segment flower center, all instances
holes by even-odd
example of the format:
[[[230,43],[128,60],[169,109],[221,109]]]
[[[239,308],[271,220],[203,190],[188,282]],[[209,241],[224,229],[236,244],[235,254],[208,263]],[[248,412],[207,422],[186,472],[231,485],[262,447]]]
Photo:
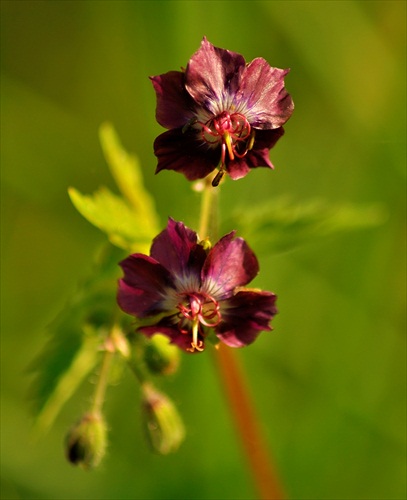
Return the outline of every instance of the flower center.
[[[203,341],[199,339],[199,335],[204,336],[203,327],[215,327],[221,322],[220,308],[218,302],[206,293],[188,293],[183,296],[184,300],[176,306],[180,312],[179,328],[182,334],[192,334],[191,346],[188,350],[192,352],[196,350],[203,351]],[[189,327],[185,328],[185,319]]]
[[[210,119],[206,122],[196,122],[201,128],[201,136],[204,142],[210,145],[221,145],[220,175],[216,185],[219,183],[224,172],[227,158],[230,160],[237,158],[243,158],[253,146],[254,140],[254,132],[245,116],[240,113],[234,113],[230,114],[227,110],[219,115]]]

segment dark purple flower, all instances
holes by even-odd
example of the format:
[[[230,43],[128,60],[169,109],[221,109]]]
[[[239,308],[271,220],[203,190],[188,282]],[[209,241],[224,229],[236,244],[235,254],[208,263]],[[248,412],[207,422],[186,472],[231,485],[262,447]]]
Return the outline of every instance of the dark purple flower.
[[[219,172],[215,186],[226,170],[232,179],[242,178],[253,168],[260,166],[274,168],[269,158],[269,151],[284,133],[282,126],[290,117],[294,108],[293,100],[284,88],[284,77],[290,71],[271,67],[263,58],[257,58],[248,64],[240,54],[215,47],[204,38],[199,49],[191,58],[185,71],[173,71],[151,78],[157,97],[156,119],[161,125],[169,130],[156,138],[153,148],[158,159],[156,173],[164,169],[174,170],[182,173],[190,180],[204,178],[218,166]]]
[[[143,325],[137,329],[149,337],[158,332],[166,335],[177,345],[187,351],[203,351],[205,339],[212,331],[222,341],[231,347],[239,347],[252,343],[262,330],[271,330],[269,323],[277,311],[275,305],[276,297],[273,293],[254,289],[242,288],[257,275],[259,268],[257,258],[242,238],[235,238],[235,231],[227,234],[208,250],[207,244],[198,241],[197,234],[182,223],[169,219],[167,228],[154,239],[149,256],[142,254],[132,254],[120,263],[125,275],[119,282],[118,303],[122,310],[140,319]]]

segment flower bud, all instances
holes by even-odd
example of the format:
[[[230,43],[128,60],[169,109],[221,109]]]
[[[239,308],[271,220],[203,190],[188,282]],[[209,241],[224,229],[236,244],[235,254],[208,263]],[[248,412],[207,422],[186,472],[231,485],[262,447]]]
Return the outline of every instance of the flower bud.
[[[158,391],[150,385],[145,384],[143,388],[143,422],[146,432],[148,440],[153,450],[164,455],[177,451],[185,436],[185,431],[183,423],[179,414],[173,402],[164,394]]]
[[[98,413],[93,413],[89,412],[84,415],[79,422],[72,427],[68,433],[66,439],[66,457],[72,464],[81,466],[85,469],[93,468],[99,465],[105,453],[106,445],[106,425],[102,416]]]
[[[155,374],[168,375],[176,372],[179,365],[179,349],[174,345],[170,344],[169,339],[163,335],[156,334],[147,342],[144,351],[144,360],[149,370]]]

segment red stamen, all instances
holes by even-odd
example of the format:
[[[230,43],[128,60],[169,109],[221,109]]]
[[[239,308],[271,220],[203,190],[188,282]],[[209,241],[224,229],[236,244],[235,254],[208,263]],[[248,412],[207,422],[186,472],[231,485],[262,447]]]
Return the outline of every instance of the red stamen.
[[[214,145],[221,144],[221,150],[220,169],[224,170],[228,153],[229,160],[233,161],[235,157],[242,159],[253,146],[254,138],[254,134],[248,121],[245,116],[239,113],[230,113],[226,111],[216,117],[211,119],[206,122],[196,122],[201,128],[201,136],[203,141],[210,145]]]
[[[203,337],[205,334],[203,327],[213,328],[218,325],[221,321],[220,307],[217,301],[207,294],[202,292],[198,293],[185,294],[185,302],[178,303],[179,317],[178,328],[181,334],[188,335],[194,334],[195,338],[198,334]],[[200,350],[203,342],[198,342],[196,338],[193,342],[193,348]]]

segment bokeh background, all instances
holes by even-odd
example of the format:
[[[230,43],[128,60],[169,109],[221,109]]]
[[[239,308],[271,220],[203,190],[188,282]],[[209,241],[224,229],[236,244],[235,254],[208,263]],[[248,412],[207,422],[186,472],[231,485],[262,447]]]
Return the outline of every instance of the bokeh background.
[[[332,203],[378,204],[386,215],[381,225],[324,238],[315,237],[291,252],[272,253],[259,249],[261,271],[256,284],[279,294],[279,312],[273,333],[263,333],[254,345],[240,353],[264,427],[264,439],[274,458],[291,499],[406,499],[405,470],[405,64],[405,1],[22,1],[1,0],[2,97],[1,109],[2,227],[2,342],[1,465],[2,499],[255,499],[256,493],[233,428],[211,355],[183,356],[181,371],[166,382],[166,389],[179,405],[188,429],[188,439],[177,454],[161,458],[150,453],[140,430],[139,390],[130,376],[109,390],[106,411],[110,429],[109,454],[99,470],[84,473],[65,462],[61,443],[67,428],[85,408],[93,380],[87,381],[79,394],[66,405],[50,432],[39,441],[32,440],[28,366],[46,342],[46,326],[90,269],[94,252],[106,238],[76,213],[66,193],[69,185],[89,194],[102,184],[113,187],[96,135],[102,121],[112,121],[126,148],[140,156],[147,187],[154,196],[163,226],[169,215],[195,227],[200,202],[184,177],[167,171],[154,176],[153,140],[162,130],[154,120],[155,97],[148,77],[185,66],[204,34],[214,44],[243,54],[248,61],[260,55],[274,66],[292,69],[285,82],[297,107],[272,155],[276,170],[257,169],[242,181],[229,181],[222,187],[221,212],[286,195],[300,204],[318,198]]]

